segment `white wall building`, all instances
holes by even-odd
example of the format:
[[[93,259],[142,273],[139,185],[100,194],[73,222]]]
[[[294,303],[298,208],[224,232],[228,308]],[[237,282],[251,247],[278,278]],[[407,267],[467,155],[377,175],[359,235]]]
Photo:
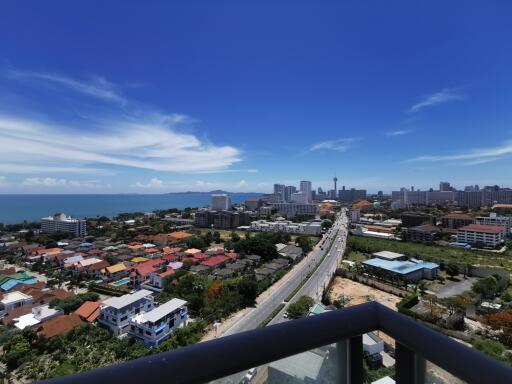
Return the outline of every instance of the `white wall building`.
[[[50,308],[48,304],[43,305],[32,308],[31,313],[24,315],[14,319],[14,326],[18,329],[22,330],[27,327],[39,324],[65,313],[59,309]]]
[[[155,308],[148,312],[144,312],[131,317],[129,333],[132,336],[141,340],[150,347],[154,347],[166,339],[178,328],[186,324],[188,317],[188,313],[186,305],[187,301],[175,298]]]
[[[305,192],[295,192],[297,193],[292,193],[291,198],[291,202],[301,204],[306,204],[310,202],[310,200],[308,196]]]
[[[487,225],[475,224],[471,224],[466,226],[459,228],[457,232],[457,242],[462,243],[474,244],[479,243],[489,247],[495,247],[503,243],[505,239],[506,228],[501,226]]]
[[[311,202],[312,198],[312,185],[311,181],[300,181],[300,191],[306,194],[307,200],[307,202]]]
[[[126,333],[130,325],[130,318],[141,312],[150,312],[154,307],[154,299],[151,291],[143,289],[133,293],[117,297],[113,297],[104,301],[100,307],[100,315],[97,320],[99,325],[110,330],[110,331],[116,335],[120,335]]]
[[[310,222],[296,223],[289,221],[285,220],[281,218],[275,221],[271,221],[259,220],[251,222],[250,230],[254,231],[269,232],[280,232],[297,234],[312,235],[320,235],[321,231],[321,222]]]
[[[41,219],[41,231],[48,233],[60,231],[65,232],[71,233],[76,237],[82,237],[86,236],[86,220],[78,219],[67,216],[63,213],[57,213],[52,216],[46,217]]]
[[[28,304],[32,304],[33,300],[32,296],[23,293],[18,291],[9,292],[4,294],[3,297],[0,301],[0,317],[8,313],[14,309],[19,308],[23,306]]]
[[[506,228],[506,236],[510,236],[512,227],[512,217],[504,216],[499,216],[495,213],[490,213],[489,217],[476,217],[476,224],[486,225],[501,226]]]
[[[231,200],[228,194],[212,194],[211,197],[211,209],[216,211],[229,210],[231,207]]]
[[[272,208],[276,209],[279,215],[286,217],[293,217],[297,215],[317,215],[319,212],[319,206],[316,204],[310,204],[288,203],[271,203]]]

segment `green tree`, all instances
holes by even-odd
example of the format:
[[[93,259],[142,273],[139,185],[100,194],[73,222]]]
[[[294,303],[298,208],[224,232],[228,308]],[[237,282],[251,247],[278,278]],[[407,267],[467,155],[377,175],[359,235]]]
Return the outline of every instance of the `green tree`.
[[[486,298],[493,298],[496,294],[498,290],[498,282],[495,276],[488,276],[479,280],[473,284],[472,289],[475,293],[480,294]]]
[[[306,296],[301,296],[297,301],[289,305],[287,311],[290,318],[294,319],[299,318],[307,314],[309,310],[314,303],[313,298]]]
[[[459,268],[458,264],[454,263],[455,262],[451,262],[447,264],[445,268],[446,268],[446,273],[452,278],[457,275],[459,274]]]
[[[218,243],[216,244],[221,243],[221,239],[220,232],[218,231],[214,231],[212,236],[213,240],[213,242]]]
[[[295,241],[300,248],[302,248],[302,249],[304,253],[305,254],[309,253],[312,249],[312,244],[310,238],[307,236],[298,236]]]

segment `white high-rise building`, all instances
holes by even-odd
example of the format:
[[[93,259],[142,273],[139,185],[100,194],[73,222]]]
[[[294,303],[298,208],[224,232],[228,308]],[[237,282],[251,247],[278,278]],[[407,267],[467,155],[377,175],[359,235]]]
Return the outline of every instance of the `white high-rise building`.
[[[309,203],[308,197],[306,193],[304,192],[296,192],[298,193],[293,193],[291,196],[291,202],[301,204],[305,204]]]
[[[228,194],[212,194],[211,197],[211,209],[216,211],[229,210],[231,207],[231,200]]]
[[[57,213],[52,216],[46,217],[41,219],[41,228],[42,232],[50,233],[53,232],[67,232],[72,234],[77,237],[82,237],[86,236],[86,220],[73,218],[62,213]]]
[[[300,191],[304,193],[306,195],[307,201],[307,202],[311,202],[312,198],[312,185],[311,181],[300,181]]]

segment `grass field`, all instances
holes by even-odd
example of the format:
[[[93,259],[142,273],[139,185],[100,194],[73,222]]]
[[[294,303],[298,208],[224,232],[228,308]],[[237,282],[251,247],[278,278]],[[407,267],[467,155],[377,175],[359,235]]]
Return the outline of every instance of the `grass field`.
[[[360,237],[350,235],[348,239],[348,246],[351,251],[356,251],[369,254],[385,250],[404,254],[408,256],[423,259],[427,259],[439,262],[454,262],[460,264],[468,264],[474,266],[485,266],[502,267],[512,272],[512,257],[510,249],[502,254],[495,254],[490,252],[469,250],[433,245],[429,245],[407,242],[374,238]],[[360,257],[356,255],[352,257]]]

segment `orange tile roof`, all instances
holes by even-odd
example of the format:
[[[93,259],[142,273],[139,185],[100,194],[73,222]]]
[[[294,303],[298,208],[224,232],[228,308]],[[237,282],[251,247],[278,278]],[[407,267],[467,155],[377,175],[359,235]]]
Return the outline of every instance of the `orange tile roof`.
[[[478,224],[471,224],[458,229],[460,231],[479,232],[483,233],[494,234],[504,233],[506,230],[506,228],[501,226],[486,225]]]
[[[93,323],[97,318],[100,314],[100,309],[99,311],[100,303],[100,302],[85,301],[74,313],[78,315],[81,319],[90,323]]]
[[[73,313],[74,314],[59,316],[51,319],[42,324],[37,330],[37,334],[45,338],[51,338],[55,336],[64,334],[81,325],[82,323],[79,316]]]
[[[174,233],[170,233],[170,237],[176,240],[182,240],[187,238],[192,237],[192,235],[188,233],[184,232],[172,232]]]

